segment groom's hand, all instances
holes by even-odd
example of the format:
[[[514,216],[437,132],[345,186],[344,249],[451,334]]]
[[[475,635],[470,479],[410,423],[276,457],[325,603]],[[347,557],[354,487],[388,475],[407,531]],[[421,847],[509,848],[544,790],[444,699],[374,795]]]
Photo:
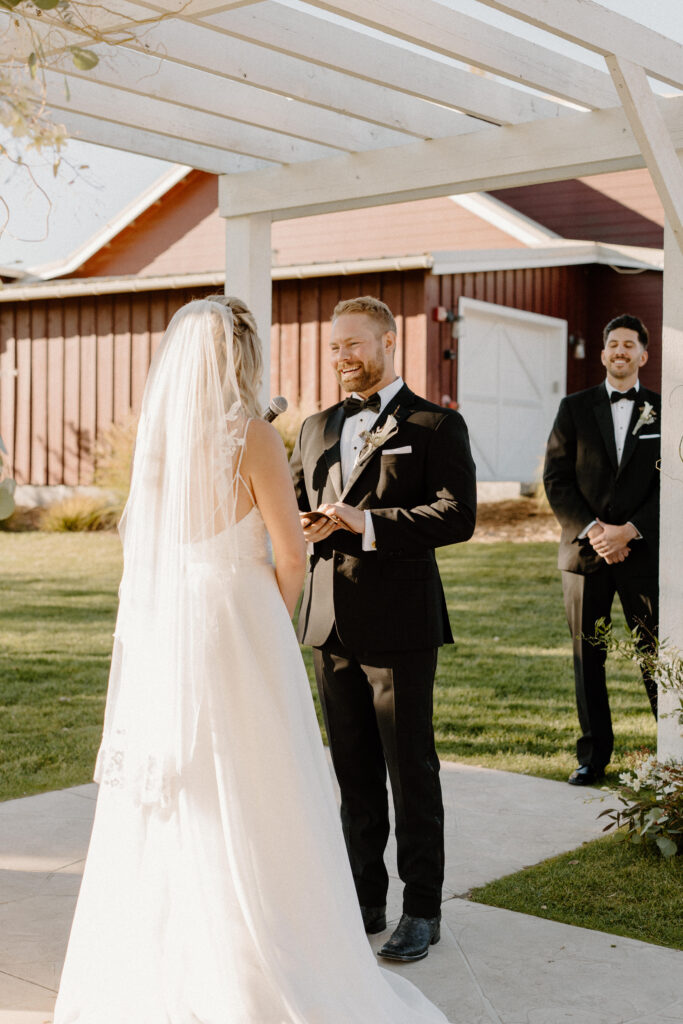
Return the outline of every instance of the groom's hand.
[[[359,534],[363,534],[365,527],[365,512],[342,502],[331,504],[325,504],[320,506],[320,510],[339,524],[339,528],[345,528],[354,533]]]

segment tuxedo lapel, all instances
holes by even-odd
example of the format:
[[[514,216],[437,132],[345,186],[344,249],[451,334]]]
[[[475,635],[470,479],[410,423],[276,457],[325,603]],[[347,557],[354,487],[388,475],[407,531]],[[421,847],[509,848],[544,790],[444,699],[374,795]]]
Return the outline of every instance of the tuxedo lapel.
[[[363,457],[358,459],[353,468],[341,495],[341,501],[345,499],[360,477],[379,455],[383,446],[398,430],[401,422],[410,412],[416,396],[404,385],[395,397],[391,400],[380,414],[370,433],[379,433],[389,418],[393,417],[394,423],[391,429],[384,434],[380,444],[371,448]]]
[[[621,473],[634,453],[638,443],[638,436],[633,432],[645,403],[648,399],[645,390],[641,388],[638,397],[634,403],[630,422],[624,444],[621,461],[619,465],[619,473]]]
[[[618,472],[618,463],[616,446],[614,432],[614,423],[612,415],[610,403],[604,384],[599,387],[594,406],[594,413],[611,463],[615,472]]]
[[[332,411],[326,421],[324,431],[324,454],[328,470],[329,480],[335,492],[336,501],[342,498],[342,479],[340,443],[341,433],[345,418],[343,409],[340,405]]]

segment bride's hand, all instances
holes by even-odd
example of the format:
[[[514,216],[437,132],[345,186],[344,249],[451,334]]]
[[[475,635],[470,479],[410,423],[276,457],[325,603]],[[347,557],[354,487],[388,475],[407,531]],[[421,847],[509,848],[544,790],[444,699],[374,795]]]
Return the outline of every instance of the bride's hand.
[[[321,508],[311,513],[299,512],[305,540],[311,544],[324,539],[331,535],[337,529],[344,528],[337,517],[329,515]]]

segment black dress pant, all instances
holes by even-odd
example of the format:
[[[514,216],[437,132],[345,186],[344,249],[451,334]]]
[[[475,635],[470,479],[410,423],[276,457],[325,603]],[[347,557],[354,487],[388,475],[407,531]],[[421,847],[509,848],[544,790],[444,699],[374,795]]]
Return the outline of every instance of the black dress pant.
[[[380,653],[351,652],[340,642],[335,630],[322,648],[314,648],[315,670],[334,767],[340,788],[342,825],[359,901],[363,906],[382,906],[386,902],[388,876],[383,857],[389,834],[387,767],[395,809],[399,875],[404,884],[403,910],[412,916],[436,917],[440,912],[444,865],[444,814],[432,722],[434,677],[437,658],[437,649]]]
[[[641,633],[641,648],[653,651],[658,625],[658,580],[656,576],[634,575],[627,562],[612,565],[603,564],[596,572],[585,575],[563,571],[562,578],[566,614],[573,642],[575,685],[578,716],[582,734],[577,743],[577,756],[580,764],[602,769],[609,763],[613,749],[613,734],[605,674],[606,653],[603,648],[591,644],[581,637],[594,635],[596,622],[602,617],[609,624],[615,592],[619,596],[629,629],[638,627]],[[657,684],[646,671],[640,670],[653,713],[657,718]]]

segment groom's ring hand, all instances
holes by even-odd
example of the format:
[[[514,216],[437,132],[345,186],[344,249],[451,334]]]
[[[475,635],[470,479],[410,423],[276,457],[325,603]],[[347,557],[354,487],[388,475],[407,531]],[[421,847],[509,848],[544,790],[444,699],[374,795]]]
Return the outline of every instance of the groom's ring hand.
[[[344,529],[356,534],[362,534],[364,531],[365,519],[365,512],[342,502],[321,505],[319,510],[331,518],[337,523],[339,529]]]
[[[313,543],[325,539],[336,530],[343,526],[336,514],[332,515],[325,513],[320,514],[320,509],[317,513],[300,513],[301,520],[305,541]]]

